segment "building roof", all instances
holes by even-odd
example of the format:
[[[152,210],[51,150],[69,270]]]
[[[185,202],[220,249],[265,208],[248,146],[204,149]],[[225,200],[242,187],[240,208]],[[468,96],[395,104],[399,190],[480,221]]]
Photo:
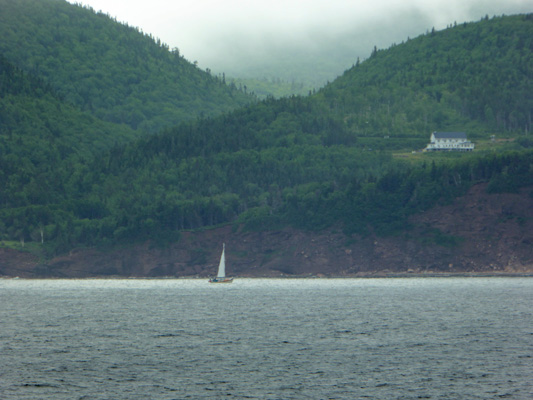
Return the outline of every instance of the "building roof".
[[[466,134],[465,132],[433,132],[435,139],[467,139]]]

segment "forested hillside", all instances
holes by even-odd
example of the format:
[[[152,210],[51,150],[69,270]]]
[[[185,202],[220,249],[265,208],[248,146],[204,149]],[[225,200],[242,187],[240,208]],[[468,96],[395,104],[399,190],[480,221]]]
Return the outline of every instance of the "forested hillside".
[[[73,104],[103,120],[116,123],[124,123],[135,129],[153,132],[191,118],[213,115],[231,110],[250,102],[252,98],[233,86],[228,85],[184,59],[177,48],[170,50],[167,45],[135,28],[118,23],[108,16],[90,9],[68,3],[64,0],[0,0],[0,51],[9,62],[49,82],[65,101]]]
[[[104,122],[86,112],[82,112],[76,107],[64,102],[51,85],[43,80],[23,71],[9,62],[0,53],[0,144],[2,148],[0,154],[24,154],[31,159],[42,158],[42,162],[54,165],[55,161],[73,156],[89,158],[95,154],[107,150],[117,144],[123,144],[137,138],[139,134],[127,126]],[[59,156],[36,157],[32,155],[36,151],[55,151]]]
[[[62,212],[59,207],[71,191],[76,193],[77,189],[70,186],[69,179],[75,167],[116,145],[121,145],[134,139],[138,134],[126,125],[118,125],[102,121],[62,101],[52,87],[41,79],[25,73],[20,69],[11,64],[0,55],[0,199],[1,209],[0,228],[4,233],[3,237],[18,237],[22,240],[28,233],[22,224],[2,219],[17,209],[24,213],[31,213],[34,205],[42,204],[53,205],[55,213]]]
[[[387,50],[377,51],[370,59],[355,66],[339,79],[313,96],[266,100],[217,117],[197,119],[123,145],[118,144],[109,151],[70,163],[67,168],[41,175],[38,168],[14,170],[2,177],[7,184],[1,186],[0,238],[4,240],[43,241],[50,254],[81,246],[139,242],[149,239],[160,246],[178,238],[181,231],[232,223],[235,229],[256,230],[292,226],[299,229],[316,230],[336,226],[346,233],[389,235],[408,229],[408,216],[463,194],[473,183],[486,182],[490,192],[515,191],[533,182],[533,150],[529,132],[531,123],[531,47],[533,20],[530,15],[496,18],[429,33]],[[472,154],[411,154],[411,150],[422,149],[434,130],[463,130],[479,146]],[[504,145],[491,144],[488,139],[494,134],[513,139]],[[47,182],[47,188],[39,188],[34,196],[31,189],[37,182]],[[482,93],[499,93],[496,99]],[[9,186],[8,181],[17,181],[19,186]]]
[[[432,30],[426,34],[385,50],[375,50],[370,58],[363,63],[358,63],[341,77],[321,91],[320,96],[333,114],[345,120],[347,128],[358,135],[369,136],[390,135],[394,137],[425,135],[434,130],[465,130],[473,137],[483,137],[489,132],[494,133],[515,132],[530,133],[532,124],[533,94],[533,14],[505,17],[485,18],[476,23],[466,23],[439,31]]]

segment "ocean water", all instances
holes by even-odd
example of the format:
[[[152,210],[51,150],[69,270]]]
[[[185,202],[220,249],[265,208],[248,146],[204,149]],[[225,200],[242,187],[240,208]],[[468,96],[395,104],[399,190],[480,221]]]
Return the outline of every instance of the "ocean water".
[[[475,399],[533,399],[533,278],[410,278],[401,279],[237,279],[230,285],[213,285],[204,280],[165,279],[161,280],[0,280],[0,399],[11,399]]]

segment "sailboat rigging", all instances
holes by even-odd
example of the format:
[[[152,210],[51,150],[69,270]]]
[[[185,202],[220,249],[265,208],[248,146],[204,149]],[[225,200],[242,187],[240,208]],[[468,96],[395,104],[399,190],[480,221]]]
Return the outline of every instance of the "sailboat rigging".
[[[222,252],[218,268],[218,270],[216,278],[213,278],[209,279],[210,284],[211,283],[231,283],[233,280],[233,278],[227,278],[225,275],[225,244],[224,242]]]

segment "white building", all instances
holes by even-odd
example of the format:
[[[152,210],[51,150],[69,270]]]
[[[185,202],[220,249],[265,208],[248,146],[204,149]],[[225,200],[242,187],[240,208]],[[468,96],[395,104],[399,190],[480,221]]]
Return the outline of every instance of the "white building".
[[[474,148],[474,144],[467,140],[466,134],[463,132],[432,132],[430,139],[430,145],[429,143],[424,151],[472,151]]]

